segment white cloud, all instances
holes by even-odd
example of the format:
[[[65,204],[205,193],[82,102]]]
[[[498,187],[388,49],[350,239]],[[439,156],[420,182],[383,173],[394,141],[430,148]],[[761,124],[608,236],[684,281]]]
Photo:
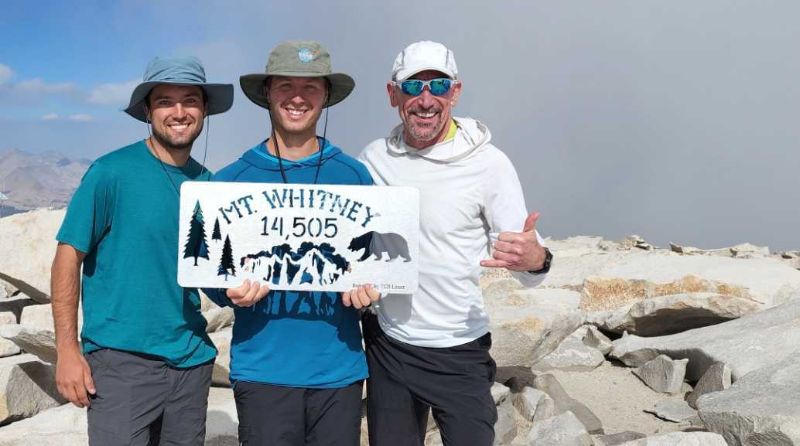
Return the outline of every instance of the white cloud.
[[[71,121],[82,122],[88,122],[94,120],[93,116],[86,114],[73,114],[66,118]]]
[[[87,100],[91,103],[109,105],[124,105],[128,102],[130,95],[134,88],[141,82],[137,80],[132,80],[124,83],[109,83],[100,85],[96,87],[91,91]]]
[[[66,117],[62,117],[56,113],[49,113],[42,116],[40,120],[47,121],[57,121],[66,120],[76,122],[89,122],[94,120],[93,116],[86,114],[72,114]]]
[[[0,64],[0,85],[1,85],[8,81],[13,75],[14,74],[10,67],[6,66],[7,65]]]
[[[47,83],[38,78],[27,80],[25,80],[15,84],[14,89],[20,92],[38,94],[42,93],[46,94],[55,93],[67,93],[75,91],[77,89],[75,85],[71,83],[57,83],[53,84]]]

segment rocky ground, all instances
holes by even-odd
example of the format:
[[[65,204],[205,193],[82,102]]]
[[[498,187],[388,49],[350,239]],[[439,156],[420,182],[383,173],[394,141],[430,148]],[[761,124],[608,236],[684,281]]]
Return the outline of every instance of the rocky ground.
[[[502,271],[485,271],[481,283],[492,320],[493,352],[499,367],[493,394],[498,407],[497,445],[791,445],[800,444],[800,412],[796,402],[800,396],[800,357],[800,251],[772,253],[767,249],[746,244],[708,251],[676,244],[659,250],[635,235],[619,243],[586,236],[548,242],[557,259],[543,285],[528,291]],[[0,445],[86,445],[85,411],[64,403],[55,390],[53,380],[55,353],[50,306],[49,267],[56,246],[53,240],[64,211],[39,210],[0,219]],[[220,349],[209,406],[207,445],[236,445],[236,413],[227,378],[232,312],[205,301],[203,308],[212,338]],[[441,444],[435,423],[431,420],[427,445]]]

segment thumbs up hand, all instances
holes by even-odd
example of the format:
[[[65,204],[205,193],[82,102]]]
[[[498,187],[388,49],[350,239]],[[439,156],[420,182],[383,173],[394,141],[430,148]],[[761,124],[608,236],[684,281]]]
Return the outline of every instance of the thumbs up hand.
[[[534,211],[526,218],[522,232],[501,232],[494,244],[492,258],[480,262],[481,266],[505,268],[514,271],[536,271],[543,267],[546,254],[544,249],[539,242],[536,233],[536,225],[541,213]]]

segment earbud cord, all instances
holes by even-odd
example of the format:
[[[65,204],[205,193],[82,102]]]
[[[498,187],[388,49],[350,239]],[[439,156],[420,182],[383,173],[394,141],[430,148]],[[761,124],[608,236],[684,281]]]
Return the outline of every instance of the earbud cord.
[[[179,190],[177,186],[174,182],[159,154],[153,142],[153,138],[151,128],[151,123],[149,120],[149,116],[145,115],[146,126],[148,133],[148,141],[153,153],[158,160],[164,172],[171,184],[177,195],[180,196]],[[203,175],[207,170],[205,166],[207,155],[209,132],[210,134],[210,120],[208,115],[205,116],[206,121],[205,128],[204,149],[203,160],[201,166],[201,170],[197,178],[202,178]],[[207,181],[211,181],[210,175]]]

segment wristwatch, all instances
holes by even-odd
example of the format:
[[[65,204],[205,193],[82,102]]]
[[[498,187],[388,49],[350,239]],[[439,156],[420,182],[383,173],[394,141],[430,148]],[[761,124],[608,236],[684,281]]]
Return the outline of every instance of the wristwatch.
[[[527,271],[531,274],[544,274],[549,272],[553,258],[553,255],[550,250],[546,247],[544,247],[545,253],[545,257],[543,265],[540,269],[537,270]]]

